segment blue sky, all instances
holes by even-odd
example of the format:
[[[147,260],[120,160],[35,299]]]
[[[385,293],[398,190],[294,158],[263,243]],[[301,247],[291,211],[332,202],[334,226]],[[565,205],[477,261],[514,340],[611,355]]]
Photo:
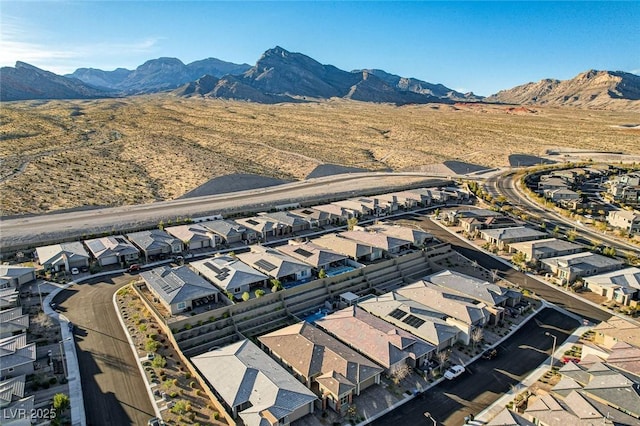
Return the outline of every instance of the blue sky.
[[[0,66],[12,66],[19,60],[59,74],[69,73],[82,66],[110,70],[120,67],[133,69],[150,59],[161,57],[176,57],[186,63],[209,57],[253,65],[265,50],[278,45],[290,51],[303,53],[325,64],[332,64],[342,69],[377,68],[396,74],[442,84],[455,89],[485,95],[520,84],[545,78],[566,79],[591,68],[640,73],[640,2],[506,2],[502,1],[436,2],[339,2],[149,1],[0,1]]]

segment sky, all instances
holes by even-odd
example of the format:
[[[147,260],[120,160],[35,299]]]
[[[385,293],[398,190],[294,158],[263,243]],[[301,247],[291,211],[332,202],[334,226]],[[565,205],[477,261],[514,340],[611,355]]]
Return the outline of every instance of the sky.
[[[410,1],[260,1],[126,1],[0,0],[0,66],[14,66],[18,60],[58,74],[66,74],[83,67],[111,70],[119,67],[134,69],[148,60],[160,57],[175,57],[186,63],[210,57],[232,62],[254,64],[265,50],[277,46],[307,55],[324,64],[330,64],[345,70],[376,68],[395,74],[441,84],[460,91],[486,95],[521,84],[546,78],[567,79],[589,69],[623,71],[640,74],[640,2],[581,2],[438,1],[434,2]]]

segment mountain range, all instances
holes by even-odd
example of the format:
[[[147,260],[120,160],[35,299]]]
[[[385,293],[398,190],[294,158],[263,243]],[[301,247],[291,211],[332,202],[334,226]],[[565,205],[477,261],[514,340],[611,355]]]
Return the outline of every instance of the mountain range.
[[[0,101],[39,99],[80,99],[123,96],[160,92],[169,92],[177,96],[191,96],[244,100],[262,103],[297,102],[335,98],[342,98],[368,102],[393,103],[398,105],[431,103],[482,102],[514,104],[563,105],[602,108],[631,107],[636,110],[640,104],[640,77],[629,73],[591,70],[565,81],[548,79],[501,91],[487,98],[468,93],[460,93],[441,84],[434,84],[412,78],[401,77],[378,69],[364,69],[345,71],[331,65],[325,65],[303,54],[290,52],[278,46],[263,53],[254,66],[226,62],[213,57],[186,64],[175,58],[161,58],[150,60],[133,70],[121,68],[111,71],[80,67],[74,73],[62,76],[43,70],[22,62],[17,62],[15,67],[0,68]]]

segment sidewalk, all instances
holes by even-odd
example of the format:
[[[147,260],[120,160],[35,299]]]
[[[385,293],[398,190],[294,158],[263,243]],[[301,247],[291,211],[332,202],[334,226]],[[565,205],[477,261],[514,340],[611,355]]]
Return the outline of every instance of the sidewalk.
[[[557,360],[563,355],[566,350],[570,349],[573,344],[580,339],[583,333],[591,328],[586,326],[579,327],[558,347],[553,355],[553,361],[549,360],[543,363],[527,376],[524,380],[514,387],[508,392],[503,395],[490,406],[477,415],[474,420],[485,423],[489,421],[497,415],[515,396],[529,388],[538,381],[540,377],[549,371],[550,362],[556,365]]]
[[[69,331],[68,325],[69,321],[65,316],[53,310],[50,305],[52,300],[58,293],[74,284],[73,281],[58,288],[49,294],[43,301],[43,311],[47,315],[60,323],[61,340],[64,348],[65,360],[67,367],[69,394],[71,410],[71,422],[73,426],[86,426],[86,417],[77,356],[73,333]]]

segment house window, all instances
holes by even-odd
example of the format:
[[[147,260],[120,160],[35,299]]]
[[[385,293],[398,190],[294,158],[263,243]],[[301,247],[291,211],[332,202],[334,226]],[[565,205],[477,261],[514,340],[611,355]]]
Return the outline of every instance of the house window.
[[[234,291],[234,293],[240,293],[241,288],[240,290],[240,288],[235,288]]]
[[[349,402],[349,396],[348,394],[340,398],[340,405],[348,404]]]
[[[186,308],[186,302],[179,302],[177,305],[177,309],[182,310]]]

